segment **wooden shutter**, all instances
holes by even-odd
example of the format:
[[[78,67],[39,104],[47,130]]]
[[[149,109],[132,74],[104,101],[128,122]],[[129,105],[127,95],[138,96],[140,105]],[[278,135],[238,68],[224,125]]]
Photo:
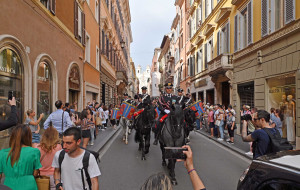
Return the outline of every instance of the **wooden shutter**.
[[[101,43],[101,49],[102,55],[104,53],[105,49],[105,35],[103,29],[102,32],[102,36],[101,40],[102,38]]]
[[[234,51],[235,53],[238,49],[238,15],[235,15],[234,20]]]
[[[207,65],[207,51],[208,53],[207,48],[207,42],[204,46],[204,56],[205,54],[204,59],[205,68],[206,70],[208,66]]]
[[[247,22],[248,26],[248,38],[247,42],[248,40],[248,45],[252,43],[253,41],[253,31],[252,33],[253,29],[252,30],[253,23],[252,25],[253,21],[253,15],[252,6],[252,2],[251,0],[248,4],[247,9],[248,13],[247,17],[248,15],[248,24]]]
[[[79,39],[78,30],[78,4],[76,0],[74,2],[74,34],[76,39]]]
[[[226,25],[226,35],[224,36],[226,42],[225,46],[226,44],[226,53],[230,53],[230,25],[229,21]]]
[[[285,13],[284,16],[285,24],[287,24],[294,20],[295,20],[295,0],[285,0],[284,3],[284,9]]]
[[[49,1],[50,5],[50,12],[54,15],[55,15],[56,7],[56,0],[51,0]]]
[[[198,28],[199,20],[199,6],[196,10],[196,28]]]
[[[261,18],[262,16],[261,20],[262,18],[261,23],[261,27],[262,37],[266,36],[268,33],[268,11],[269,13],[268,4],[268,0],[261,0]]]
[[[85,14],[82,12],[81,11],[82,17],[82,43],[85,47],[86,43],[86,38],[85,23]]]
[[[220,42],[221,44],[220,39],[220,31],[218,31],[217,36],[217,56],[220,55],[220,51],[221,53],[220,48]]]

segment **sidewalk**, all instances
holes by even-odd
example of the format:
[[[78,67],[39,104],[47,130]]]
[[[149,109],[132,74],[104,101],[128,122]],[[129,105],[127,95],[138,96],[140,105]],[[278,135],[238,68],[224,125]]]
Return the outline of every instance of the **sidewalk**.
[[[234,144],[232,145],[228,143],[225,141],[220,141],[216,139],[218,138],[213,137],[213,139],[210,135],[210,133],[206,132],[204,128],[200,130],[197,130],[195,131],[211,139],[227,148],[228,148],[241,155],[248,159],[252,159],[252,156],[247,155],[246,152],[249,152],[250,148],[250,147],[249,143],[243,141],[241,136],[235,133],[234,138]],[[225,139],[229,138],[228,133],[225,133],[224,135]]]
[[[89,150],[95,151],[96,152],[100,152],[101,150],[118,131],[121,130],[121,127],[119,126],[118,125],[116,130],[111,127],[108,127],[105,131],[99,130],[99,132],[94,142],[94,145],[92,146],[88,145],[87,148]]]

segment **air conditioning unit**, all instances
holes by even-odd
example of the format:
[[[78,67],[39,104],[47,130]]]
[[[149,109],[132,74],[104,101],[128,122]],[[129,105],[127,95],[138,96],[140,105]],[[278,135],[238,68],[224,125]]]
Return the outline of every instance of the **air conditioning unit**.
[[[257,50],[257,55],[258,57],[262,57],[262,51],[260,49],[258,52]]]
[[[262,62],[262,57],[258,57],[257,59],[259,64],[263,63]]]

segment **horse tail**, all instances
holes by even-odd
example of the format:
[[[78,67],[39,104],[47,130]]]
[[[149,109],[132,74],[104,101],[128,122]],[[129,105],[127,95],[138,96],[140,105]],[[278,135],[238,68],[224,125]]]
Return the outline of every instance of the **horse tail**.
[[[139,143],[140,142],[139,133],[137,130],[135,133],[135,138],[134,138],[136,143]]]

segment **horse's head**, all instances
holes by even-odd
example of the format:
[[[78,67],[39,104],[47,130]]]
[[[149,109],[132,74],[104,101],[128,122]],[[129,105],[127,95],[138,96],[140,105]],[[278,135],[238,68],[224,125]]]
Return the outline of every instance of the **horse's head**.
[[[172,117],[171,121],[173,125],[181,125],[183,123],[184,119],[183,106],[180,104],[175,104],[171,106],[171,111],[170,109],[171,113],[170,111],[171,115],[171,119]]]
[[[156,113],[154,106],[150,105],[148,105],[145,109],[143,113],[144,113],[144,117],[150,122],[148,123],[153,123],[155,119]]]
[[[186,108],[184,111],[185,121],[190,124],[194,123],[196,120],[196,115],[197,111],[195,111],[189,108]]]

